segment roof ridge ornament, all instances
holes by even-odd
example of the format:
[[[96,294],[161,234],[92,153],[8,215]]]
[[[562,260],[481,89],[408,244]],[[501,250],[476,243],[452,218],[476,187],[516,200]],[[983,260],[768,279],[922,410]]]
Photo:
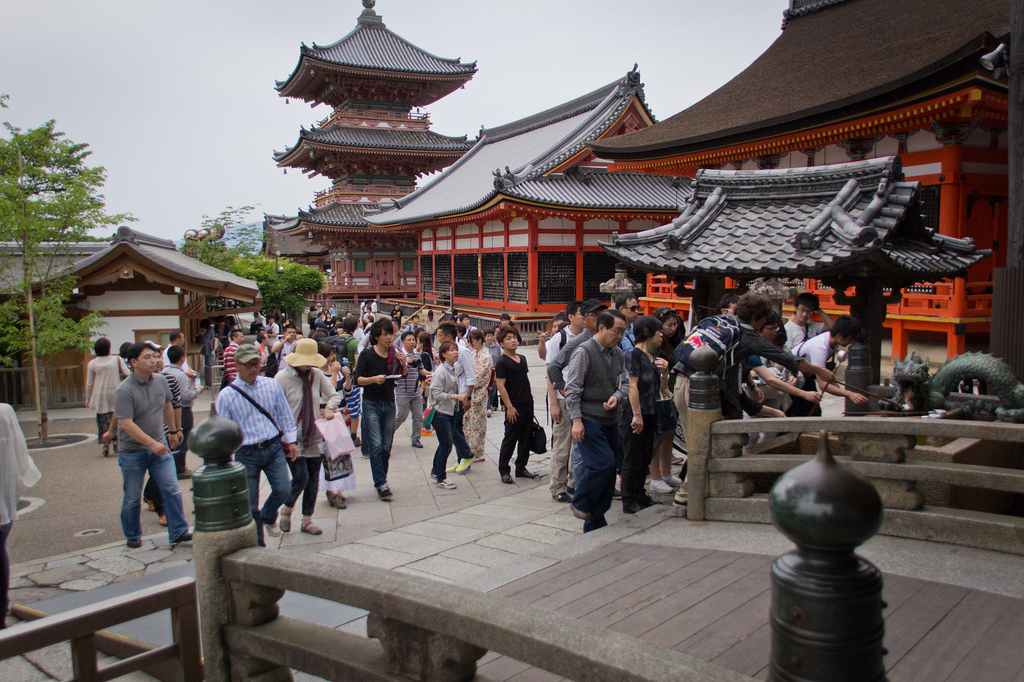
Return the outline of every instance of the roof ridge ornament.
[[[113,239],[111,240],[111,244],[124,243],[130,243],[138,246],[138,239],[136,234],[129,226],[121,225],[117,230]]]
[[[377,25],[384,27],[382,16],[378,15],[374,10],[376,0],[361,0],[364,8],[357,21],[361,24],[366,24]]]

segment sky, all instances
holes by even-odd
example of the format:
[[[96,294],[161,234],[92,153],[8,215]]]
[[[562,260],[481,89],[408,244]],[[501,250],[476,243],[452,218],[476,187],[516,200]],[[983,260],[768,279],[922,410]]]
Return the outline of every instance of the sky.
[[[293,215],[311,204],[314,192],[329,187],[329,179],[277,168],[271,154],[296,144],[299,129],[327,117],[330,108],[278,97],[274,81],[287,79],[298,62],[300,44],[332,44],[355,28],[362,0],[178,0],[172,3],[147,0],[0,0],[0,93],[10,94],[9,109],[0,110],[0,119],[28,129],[53,118],[70,140],[90,145],[89,165],[105,167],[107,212],[133,214],[133,229],[174,240],[227,207],[254,206],[247,220],[261,220],[264,213]],[[389,29],[428,52],[477,64],[479,71],[464,88],[427,107],[436,133],[475,137],[481,126],[494,127],[537,113],[614,81],[638,64],[650,109],[661,121],[705,97],[743,70],[779,36],[785,0],[378,0],[375,9]]]

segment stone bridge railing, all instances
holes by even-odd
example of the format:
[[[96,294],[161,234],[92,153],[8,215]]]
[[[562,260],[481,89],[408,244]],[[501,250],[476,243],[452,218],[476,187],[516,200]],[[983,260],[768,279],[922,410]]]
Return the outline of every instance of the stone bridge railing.
[[[649,682],[671,680],[678,682],[739,682],[753,679],[712,664],[580,621],[514,601],[334,558],[252,548],[239,550],[219,559],[226,595],[213,595],[200,575],[200,601],[203,609],[207,680],[290,679],[289,668],[334,680],[485,680],[476,674],[476,661],[490,649],[570,679],[591,682]],[[277,601],[286,589],[368,610],[367,631],[370,638],[278,615]],[[227,607],[219,635],[207,631],[207,603],[224,601]]]
[[[837,459],[869,478],[881,497],[885,512],[880,534],[943,542],[1024,555],[1024,518],[1020,517],[1024,492],[1024,425],[993,422],[873,417],[721,420],[717,376],[698,373],[691,378],[687,430],[688,452],[687,519],[770,523],[767,493],[775,474],[780,474],[812,458],[818,431],[831,433],[831,448]],[[782,432],[791,434],[747,448],[750,434]]]

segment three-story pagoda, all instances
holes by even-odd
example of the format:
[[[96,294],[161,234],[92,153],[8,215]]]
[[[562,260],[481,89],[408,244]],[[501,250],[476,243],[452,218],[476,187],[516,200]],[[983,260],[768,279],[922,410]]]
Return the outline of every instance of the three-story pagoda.
[[[462,87],[476,72],[476,64],[438,57],[418,48],[385,27],[381,16],[374,11],[375,0],[363,0],[364,8],[353,31],[332,45],[301,46],[299,62],[287,79],[276,84],[279,95],[333,108],[332,113],[310,129],[301,128],[298,142],[273,156],[280,168],[298,168],[309,175],[330,178],[331,186],[316,193],[312,207],[293,216],[265,216],[270,233],[269,251],[323,270],[328,277],[327,299],[403,298],[419,296],[419,273],[416,235],[390,232],[367,224],[363,217],[364,208],[377,208],[382,201],[393,201],[414,191],[417,176],[443,169],[458,159],[471,145],[464,137],[447,137],[431,131],[429,116],[420,109]]]

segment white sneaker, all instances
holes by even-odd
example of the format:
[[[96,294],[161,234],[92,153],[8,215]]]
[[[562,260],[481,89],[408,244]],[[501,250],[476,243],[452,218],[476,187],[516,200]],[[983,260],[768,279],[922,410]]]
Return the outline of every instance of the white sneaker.
[[[682,482],[680,478],[674,475],[667,476],[663,480],[670,486],[674,488],[679,488]]]
[[[648,489],[652,492],[667,494],[674,492],[672,487],[663,479],[652,480],[648,487]]]
[[[454,489],[458,486],[452,482],[446,479],[436,483],[436,487],[443,489]]]
[[[269,525],[265,525],[265,532],[273,537],[281,537],[283,534],[283,532],[276,521],[275,523]]]

